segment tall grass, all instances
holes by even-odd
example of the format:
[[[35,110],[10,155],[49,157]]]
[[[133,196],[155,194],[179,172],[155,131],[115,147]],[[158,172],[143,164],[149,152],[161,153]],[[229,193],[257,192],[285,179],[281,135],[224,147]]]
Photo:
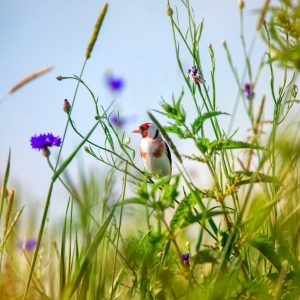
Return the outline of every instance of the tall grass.
[[[80,76],[57,76],[58,81],[75,80],[77,84],[73,100],[67,111],[67,121],[60,151],[63,147],[66,134],[71,129],[82,138],[80,143],[62,164],[58,158],[54,164],[46,157],[53,172],[33,252],[19,237],[16,225],[24,207],[14,209],[14,192],[7,193],[11,156],[8,156],[1,197],[0,216],[4,228],[0,246],[1,256],[0,299],[243,299],[300,299],[299,230],[299,170],[298,119],[289,119],[290,112],[297,99],[296,72],[292,67],[297,65],[291,58],[282,61],[282,71],[274,71],[275,59],[280,59],[280,55],[273,56],[274,46],[280,43],[281,49],[291,49],[290,38],[294,39],[293,30],[280,31],[285,21],[278,27],[276,8],[270,10],[272,23],[268,24],[263,18],[269,7],[269,1],[263,6],[259,17],[259,27],[267,49],[261,55],[261,62],[257,70],[253,69],[243,30],[243,2],[239,0],[241,29],[240,33],[244,56],[245,73],[240,77],[234,67],[236,63],[230,52],[230,45],[223,39],[224,55],[228,60],[239,91],[234,112],[218,111],[217,83],[215,77],[217,69],[213,46],[209,44],[207,50],[211,60],[211,73],[205,84],[199,84],[186,75],[181,62],[181,49],[185,48],[189,54],[191,66],[195,65],[202,75],[202,69],[199,45],[204,27],[203,21],[198,24],[189,0],[183,0],[181,9],[175,8],[168,0],[167,9],[177,62],[185,87],[180,95],[173,96],[171,101],[162,100],[160,113],[168,119],[169,126],[163,126],[154,113],[148,112],[149,118],[155,123],[170,146],[178,171],[171,179],[154,177],[149,181],[147,173],[136,166],[135,150],[129,146],[129,142],[110,122],[110,107],[102,108],[88,84],[81,79],[109,5],[104,5],[95,26]],[[82,178],[79,187],[64,181],[61,175],[82,149],[96,160],[109,166],[110,170],[103,181],[104,192],[100,191],[95,178]],[[52,190],[59,179],[70,195],[62,228],[55,240],[49,238],[47,218],[52,196]],[[87,134],[78,131],[72,116],[79,85],[87,89],[95,106],[96,123]],[[270,83],[266,89],[271,90],[273,115],[272,120],[264,120],[266,96],[258,99],[254,93],[262,68],[268,68]],[[236,116],[236,106],[242,101],[251,126],[250,137],[244,141],[236,140],[232,121]],[[212,184],[200,189],[184,167],[185,160],[192,160],[195,166],[206,165]],[[194,153],[182,154],[171,139],[175,136],[193,142],[198,150]],[[100,145],[93,140],[93,132],[98,125],[105,134],[105,140]],[[192,103],[197,114],[192,123],[188,122],[185,106]],[[229,128],[222,128],[218,118],[224,114],[231,114]],[[121,194],[112,198],[112,189],[118,182]],[[291,7],[285,1],[281,1],[288,19]],[[179,24],[183,13],[187,14],[187,24]],[[258,112],[254,111],[253,101],[260,101]],[[116,181],[116,172],[123,175],[122,182]],[[128,199],[128,188],[134,189],[134,195]],[[126,216],[130,209],[135,209],[135,215]],[[192,238],[188,231],[191,227],[196,232]],[[212,128],[213,136],[207,134],[207,127]],[[270,129],[265,135],[263,130],[267,124]],[[280,86],[275,86],[275,77],[281,82]]]

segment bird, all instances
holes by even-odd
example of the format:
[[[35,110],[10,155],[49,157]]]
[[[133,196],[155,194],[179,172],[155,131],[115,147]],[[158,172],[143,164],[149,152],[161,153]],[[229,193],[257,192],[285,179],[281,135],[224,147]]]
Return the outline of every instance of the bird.
[[[140,144],[140,153],[143,160],[144,166],[147,172],[156,175],[159,177],[167,176],[171,176],[172,170],[172,162],[171,153],[168,145],[163,139],[157,127],[152,123],[143,123],[136,129],[131,132],[136,133],[140,133],[142,136],[142,140]]]

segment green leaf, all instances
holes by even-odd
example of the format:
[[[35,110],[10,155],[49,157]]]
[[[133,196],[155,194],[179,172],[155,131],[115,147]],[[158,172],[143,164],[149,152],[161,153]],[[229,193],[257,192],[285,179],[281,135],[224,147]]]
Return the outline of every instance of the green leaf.
[[[281,263],[279,258],[276,254],[274,250],[274,246],[272,242],[269,238],[269,237],[263,234],[259,233],[255,233],[251,238],[249,241],[249,244],[256,249],[265,256],[274,267],[279,271],[280,271],[281,267]]]
[[[145,199],[139,198],[137,198],[133,197],[117,203],[116,202],[115,207],[131,204],[138,204],[145,205],[146,203]]]
[[[173,126],[164,126],[165,131],[170,133],[174,133],[178,135],[179,137],[183,139],[184,137],[185,139],[185,135],[183,130],[179,127],[175,125],[171,125]]]
[[[222,211],[208,211],[205,213],[201,213],[194,215],[192,214],[187,216],[187,218],[181,227],[181,228],[189,225],[196,222],[200,222],[201,220],[205,220],[206,218],[210,218],[219,215],[227,214],[230,212]]]
[[[207,250],[203,250],[197,251],[196,255],[193,257],[193,261],[195,265],[198,264],[211,263],[215,263],[213,264],[219,263],[221,252],[216,250],[210,249],[205,249]]]
[[[178,174],[177,176],[174,176],[171,184],[166,184],[162,189],[161,195],[160,198],[159,202],[160,201],[163,207],[163,208],[174,207],[175,200],[179,193],[177,191],[179,179],[179,178]]]
[[[246,225],[247,231],[252,233],[256,232],[259,228],[263,228],[268,221],[269,221],[268,217],[274,207],[275,202],[270,202],[266,203],[265,197],[256,195],[251,202],[251,204],[249,210],[245,219],[243,222],[244,225]]]
[[[209,148],[210,143],[209,139],[205,138],[201,138],[196,140],[196,145],[200,151],[204,154],[206,153],[206,152]]]
[[[280,184],[278,180],[276,178],[258,172],[254,172],[246,170],[244,171],[236,171],[231,173],[227,179],[229,185],[234,185],[238,186],[246,184],[262,182],[275,183]]]
[[[191,126],[194,134],[198,133],[199,131],[203,126],[204,121],[211,118],[221,114],[228,115],[229,115],[228,113],[216,111],[211,111],[209,112],[202,114],[204,115],[199,116],[196,118]]]
[[[241,141],[235,141],[228,139],[230,140],[217,140],[210,143],[209,148],[215,151],[221,150],[238,149],[249,149],[266,150],[268,150],[260,146],[253,144]]]
[[[166,113],[162,113],[165,115],[170,119],[171,119],[175,120],[177,125],[183,125],[185,122],[186,117],[186,113],[181,105],[181,103],[184,93],[184,91],[182,91],[177,101],[176,102],[173,95],[172,99],[173,105],[168,104],[163,98],[163,100],[161,104],[161,106],[165,112]]]
[[[100,244],[106,233],[108,227],[114,214],[114,209],[113,209],[99,230],[87,251],[79,268],[79,270],[71,286],[71,289],[67,298],[68,299],[70,299],[79,286],[82,279],[86,271],[96,252]]]
[[[179,203],[176,210],[170,223],[170,228],[173,232],[180,227],[182,227],[185,222],[186,217],[192,214],[191,212],[192,206],[193,208],[196,203],[195,198],[190,194],[189,194]]]
[[[172,177],[169,176],[166,176],[158,178],[152,186],[151,195],[154,198],[156,192],[165,185],[169,183],[167,182],[170,182],[170,178]]]

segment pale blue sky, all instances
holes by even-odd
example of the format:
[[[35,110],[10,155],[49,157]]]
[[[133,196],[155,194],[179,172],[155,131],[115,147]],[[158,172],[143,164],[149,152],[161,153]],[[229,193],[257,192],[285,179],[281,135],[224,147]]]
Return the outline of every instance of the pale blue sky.
[[[71,80],[59,82],[54,78],[58,75],[67,76],[74,74],[79,75],[84,59],[84,54],[97,17],[104,2],[71,0],[61,1],[40,1],[36,0],[22,1],[1,1],[0,17],[2,26],[0,28],[1,52],[0,57],[0,97],[4,96],[13,85],[31,73],[50,65],[55,65],[54,70],[20,89],[4,101],[0,106],[0,178],[3,178],[9,146],[12,150],[10,189],[17,187],[16,183],[20,183],[22,187],[15,192],[36,203],[38,208],[43,207],[51,175],[44,157],[38,152],[30,148],[29,138],[35,134],[51,132],[62,137],[66,121],[66,115],[61,108],[65,98],[71,101],[74,93],[76,82]],[[146,113],[148,109],[158,109],[161,96],[168,101],[174,91],[176,97],[185,85],[176,62],[169,17],[166,14],[166,0],[120,1],[109,1],[108,11],[95,47],[85,69],[83,79],[98,97],[105,108],[114,97],[107,89],[104,83],[104,72],[110,70],[117,76],[122,76],[126,84],[123,92],[118,95],[114,109],[120,109],[123,115],[137,115],[135,122],[125,127],[126,135],[132,138],[131,146],[138,150],[139,137],[131,134],[132,129],[148,120]],[[211,63],[206,44],[211,43],[215,52],[216,62],[217,101],[219,110],[231,113],[238,91],[220,40],[225,38],[240,76],[245,66],[242,47],[240,40],[239,11],[236,0],[221,0],[201,1],[191,1],[198,23],[204,18],[204,28],[201,43],[201,58],[204,77],[210,87],[210,71]],[[92,100],[84,89],[80,88],[73,115],[76,125],[84,135],[94,123],[94,113]],[[261,0],[246,1],[244,12],[245,37],[248,48],[255,33],[257,18],[257,9],[263,4]],[[266,68],[262,73],[261,79],[256,88],[256,97],[255,108],[259,105],[262,95],[269,92],[269,74]],[[245,139],[249,123],[245,117],[243,106],[241,103],[233,129],[240,128],[238,135],[240,139]],[[65,207],[68,196],[58,182],[55,188],[52,207]],[[254,73],[266,48],[258,35],[252,57]],[[70,130],[62,156],[66,158],[81,140]],[[84,167],[87,171],[93,168],[100,172],[105,169],[104,165],[90,158],[83,151],[80,155],[84,160]],[[181,2],[177,0],[170,3],[174,10],[177,4],[180,14],[181,27],[186,28],[186,13]],[[192,102],[187,92],[183,104],[190,118],[195,116]],[[182,51],[182,63],[186,69],[192,66],[192,61],[185,51]],[[78,168],[75,161],[68,169],[71,175],[78,179]],[[226,131],[231,117],[221,116],[220,121]],[[189,154],[186,142],[178,141],[179,149],[184,153]],[[104,136],[95,134],[93,140],[101,145]],[[58,149],[52,149],[53,157],[58,153]],[[271,105],[271,98],[267,96],[267,105]],[[141,164],[138,154],[136,163]]]

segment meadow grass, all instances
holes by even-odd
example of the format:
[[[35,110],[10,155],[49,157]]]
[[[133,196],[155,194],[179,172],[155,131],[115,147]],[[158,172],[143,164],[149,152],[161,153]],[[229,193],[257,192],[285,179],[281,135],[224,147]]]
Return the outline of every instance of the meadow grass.
[[[239,299],[300,299],[299,207],[299,119],[288,117],[294,104],[298,102],[295,81],[299,66],[298,42],[299,28],[292,23],[299,20],[299,8],[288,1],[281,1],[281,6],[271,8],[267,0],[259,13],[257,27],[266,43],[266,50],[256,71],[253,69],[243,30],[243,1],[238,1],[240,12],[240,34],[244,55],[245,73],[239,77],[226,40],[221,41],[239,92],[228,128],[222,128],[218,120],[219,116],[230,113],[219,111],[215,77],[216,63],[212,45],[207,45],[211,63],[210,78],[203,79],[199,46],[205,22],[198,23],[188,0],[182,0],[184,10],[180,11],[168,1],[167,8],[178,66],[181,71],[185,88],[180,95],[173,95],[171,101],[161,101],[161,111],[148,112],[148,116],[159,129],[171,148],[177,171],[171,178],[157,178],[154,174],[150,180],[148,174],[136,165],[135,151],[130,146],[130,142],[110,121],[111,108],[101,106],[88,84],[81,79],[108,11],[108,3],[102,7],[88,46],[81,74],[77,76],[57,76],[58,81],[75,80],[77,84],[72,102],[65,102],[64,109],[68,117],[57,160],[53,165],[45,146],[43,153],[53,173],[42,214],[39,218],[39,233],[34,241],[22,241],[18,234],[19,218],[24,208],[14,198],[14,191],[7,191],[11,159],[9,151],[1,195],[0,216],[3,229],[0,244],[0,299]],[[81,150],[110,168],[100,184],[95,176],[81,177],[79,187],[65,181],[61,175]],[[59,180],[69,193],[63,226],[54,239],[50,238],[48,216],[53,187]],[[95,124],[88,133],[81,133],[76,127],[72,115],[79,85],[87,90],[95,106]],[[273,120],[264,120],[266,95],[257,100],[255,88],[263,68],[268,68],[273,106]],[[251,125],[249,138],[242,141],[236,140],[232,128],[237,106],[242,100],[245,110],[245,114]],[[212,184],[200,189],[184,166],[185,160],[192,160],[195,166],[205,165]],[[67,131],[72,130],[81,137],[81,142],[61,164],[60,157]],[[197,149],[195,153],[182,154],[173,141],[174,136],[193,142]],[[192,70],[183,70],[180,53],[183,48],[189,53]],[[93,140],[93,132],[97,126],[105,133],[105,140],[100,145]],[[197,114],[192,123],[188,122],[185,106],[192,103]],[[168,126],[163,126],[156,116],[158,112],[168,118]],[[188,24],[179,24],[180,16],[186,12]],[[275,73],[274,66],[277,59],[282,65],[282,69]],[[120,194],[112,196],[112,191],[118,181]],[[253,100],[260,101],[258,112],[254,111]],[[128,189],[135,191],[130,198],[126,197]],[[264,19],[269,11],[271,22],[267,23]],[[212,128],[213,136],[207,134],[207,127]],[[275,86],[275,77],[281,82],[280,86]],[[134,207],[135,213],[130,215],[130,207]],[[194,236],[188,232],[193,227]],[[270,129],[264,134],[266,125]],[[130,226],[125,223],[130,218]]]

